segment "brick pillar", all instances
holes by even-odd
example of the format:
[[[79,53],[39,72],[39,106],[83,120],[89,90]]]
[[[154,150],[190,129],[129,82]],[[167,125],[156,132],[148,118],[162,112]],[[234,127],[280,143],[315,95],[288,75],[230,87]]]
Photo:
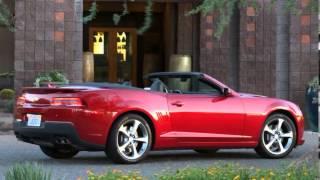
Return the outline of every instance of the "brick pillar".
[[[240,23],[240,66],[239,72],[240,76],[240,80],[239,84],[241,92],[245,92],[261,94],[269,96],[275,96],[275,27],[275,16],[274,11],[269,8],[268,0],[264,1],[260,1],[258,13],[254,7],[249,7],[241,9],[240,16],[241,16]]]
[[[298,15],[291,15],[290,40],[290,59],[289,76],[290,80],[289,87],[290,91],[289,95],[289,99],[294,102],[295,102],[303,108],[305,107],[305,94],[306,88],[308,83],[311,79],[319,74],[319,66],[318,43],[318,31],[317,31],[319,23],[317,12],[312,12],[307,8],[309,1],[301,0],[297,2],[297,7],[302,10],[302,13]]]
[[[32,86],[35,78],[39,73],[54,70],[63,71],[72,82],[78,82],[82,81],[82,24],[83,4],[82,0],[16,0],[15,10],[16,20],[15,45],[15,89],[19,90],[23,86]]]
[[[233,68],[230,63],[232,54],[234,50],[229,40],[234,36],[230,36],[231,31],[230,30],[230,26],[226,28],[221,38],[219,40],[214,36],[216,23],[215,23],[217,15],[216,13],[211,13],[205,16],[201,15],[200,24],[200,71],[206,73],[219,80],[223,82],[232,86],[233,85],[231,79],[229,78],[233,73],[231,72]]]

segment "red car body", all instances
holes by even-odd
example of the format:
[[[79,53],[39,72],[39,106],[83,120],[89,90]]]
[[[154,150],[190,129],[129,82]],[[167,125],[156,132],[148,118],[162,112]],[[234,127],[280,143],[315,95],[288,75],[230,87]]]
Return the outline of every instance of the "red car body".
[[[304,123],[304,119],[299,107],[288,101],[256,95],[238,93],[232,90],[227,96],[197,95],[191,94],[174,94],[151,91],[136,88],[100,87],[79,86],[59,88],[24,88],[17,104],[15,116],[16,121],[15,128],[15,132],[18,138],[29,143],[41,144],[41,138],[37,142],[37,136],[28,135],[24,135],[24,132],[33,132],[37,134],[36,128],[22,128],[20,124],[27,121],[27,114],[38,114],[42,116],[42,123],[50,122],[57,123],[61,122],[70,124],[74,129],[78,140],[84,142],[79,147],[79,149],[91,151],[92,150],[104,150],[110,130],[114,122],[121,116],[127,113],[136,113],[147,119],[152,131],[153,139],[152,150],[171,149],[202,148],[253,148],[257,146],[259,141],[263,125],[268,116],[274,113],[279,112],[285,114],[293,120],[297,130],[296,146],[303,144]],[[57,104],[52,104],[53,98],[79,98],[82,103],[78,106],[74,106],[70,107]],[[203,74],[205,79],[223,88],[228,88],[228,87],[210,76]]]

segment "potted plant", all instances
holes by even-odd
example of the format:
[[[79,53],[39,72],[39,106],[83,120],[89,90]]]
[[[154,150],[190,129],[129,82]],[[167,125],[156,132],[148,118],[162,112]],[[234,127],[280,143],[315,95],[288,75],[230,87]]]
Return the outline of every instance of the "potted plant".
[[[34,83],[35,86],[38,87],[48,87],[52,85],[54,86],[57,85],[61,85],[68,84],[69,82],[65,75],[60,72],[56,71],[50,71],[52,72],[44,73],[43,73],[38,76],[37,77]]]
[[[0,107],[2,110],[3,108],[5,112],[12,113],[13,111],[14,101],[15,95],[15,91],[11,89],[2,89],[0,92]]]
[[[318,115],[319,117],[318,110],[318,101],[319,83],[319,78],[320,77],[316,76],[309,82],[306,92],[306,113],[307,121],[309,126],[312,131],[318,131]]]

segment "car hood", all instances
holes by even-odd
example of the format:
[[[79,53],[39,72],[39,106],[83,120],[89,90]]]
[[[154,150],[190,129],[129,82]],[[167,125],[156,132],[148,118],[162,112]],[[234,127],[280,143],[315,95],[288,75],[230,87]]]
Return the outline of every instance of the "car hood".
[[[267,96],[260,95],[247,93],[240,93],[238,94],[242,97],[262,97],[266,98]]]

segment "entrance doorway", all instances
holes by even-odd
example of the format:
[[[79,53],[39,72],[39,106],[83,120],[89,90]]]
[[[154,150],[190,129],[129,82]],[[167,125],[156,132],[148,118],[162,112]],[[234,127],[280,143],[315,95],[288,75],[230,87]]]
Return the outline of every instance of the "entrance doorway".
[[[136,29],[132,28],[100,28],[90,27],[89,32],[89,49],[94,55],[95,65],[94,63],[95,69],[94,78],[96,82],[113,82],[126,84],[131,85],[136,85],[137,81],[137,36]]]
[[[123,3],[119,2],[114,2],[98,1],[99,11],[95,19],[83,25],[83,48],[84,52],[90,52],[94,53],[94,82],[103,82],[124,83],[139,87],[144,87],[144,77],[148,74],[154,72],[166,71],[168,68],[170,56],[176,53],[176,24],[177,19],[176,12],[176,3],[159,2],[155,2],[153,6],[152,23],[150,28],[142,34],[137,34],[137,30],[141,28],[144,23],[145,17],[145,9],[146,3],[142,1],[140,2],[128,2],[128,7],[130,14],[122,17],[120,23],[115,25],[113,19],[115,13],[120,14],[123,10]],[[88,0],[84,0],[84,14],[88,14],[92,1]]]

